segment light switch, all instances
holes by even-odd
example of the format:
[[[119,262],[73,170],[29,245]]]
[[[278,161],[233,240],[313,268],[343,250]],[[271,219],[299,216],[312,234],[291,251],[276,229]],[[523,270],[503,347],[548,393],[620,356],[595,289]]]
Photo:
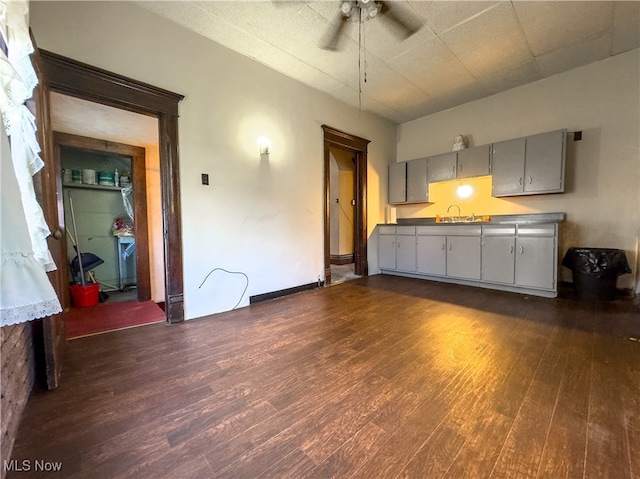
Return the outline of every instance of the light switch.
[[[204,173],[200,175],[202,176],[201,177],[202,185],[209,185],[209,175]]]

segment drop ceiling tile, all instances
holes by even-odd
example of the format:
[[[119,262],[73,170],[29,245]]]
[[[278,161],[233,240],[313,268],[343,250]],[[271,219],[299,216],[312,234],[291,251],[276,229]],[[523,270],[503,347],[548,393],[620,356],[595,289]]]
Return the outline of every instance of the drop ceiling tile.
[[[266,46],[266,43],[240,29],[236,28],[233,24],[222,21],[202,10],[199,4],[188,2],[152,2],[142,1],[139,5],[182,26],[250,58],[254,58],[256,53]]]
[[[606,34],[585,43],[577,43],[540,56],[536,58],[536,62],[543,76],[547,77],[585,65],[606,58],[610,55],[612,38],[610,34]]]
[[[615,2],[607,1],[541,1],[515,1],[513,5],[534,55],[538,56],[558,49],[564,46],[603,35],[611,30],[611,21]]]
[[[357,109],[359,108],[363,111],[367,111],[396,122],[397,123],[401,122],[396,119],[401,117],[401,113],[393,109],[379,103],[373,99],[363,94],[359,99],[359,97],[357,89],[347,86],[343,86],[331,93],[332,96]],[[361,100],[362,104],[360,105],[360,98]]]
[[[464,23],[445,32],[440,37],[443,42],[453,53],[473,76],[477,78],[489,75],[494,71],[509,69],[526,62],[532,58],[529,48],[514,13],[511,2],[503,2]]]
[[[362,93],[383,105],[393,109],[398,110],[414,102],[419,102],[428,99],[430,97],[385,64],[376,69],[372,69],[367,72],[367,81],[362,83]]]
[[[488,9],[497,4],[497,2],[473,1],[423,1],[419,0],[409,2],[411,7],[421,18],[425,19],[426,25],[436,34],[440,34],[447,30],[468,20],[483,11]]]
[[[438,96],[437,100],[440,105],[440,110],[445,110],[486,97],[488,93],[480,83],[476,82],[475,83],[461,87],[447,94]]]
[[[259,38],[267,39],[271,36],[279,34],[289,28],[294,17],[305,7],[303,3],[258,1],[202,1],[193,3],[206,12],[246,32]]]
[[[478,79],[478,81],[488,93],[493,94],[542,79],[542,76],[537,66],[535,61],[532,60],[507,71],[498,72],[483,78]]]
[[[433,96],[439,95],[454,90],[459,87],[466,85],[474,81],[473,77],[447,47],[439,39],[436,38],[424,44],[421,48],[411,50],[389,62],[390,67],[407,79],[426,93]]]
[[[419,48],[423,45],[436,37],[432,31],[424,26],[419,30],[408,38],[404,39],[398,37],[395,30],[389,27],[382,16],[379,20],[377,17],[364,25],[365,31],[365,43],[366,49],[376,56],[384,61],[388,61],[399,56],[408,51]]]
[[[322,91],[331,92],[341,87],[344,83],[323,72],[311,65],[272,45],[269,45],[256,55],[256,60],[288,76]]]
[[[428,99],[423,101],[415,103],[402,110],[398,117],[400,119],[399,123],[410,121],[425,116],[436,113],[445,109],[437,99]]]
[[[614,15],[614,24],[612,54],[615,55],[636,48],[640,47],[640,2],[636,1],[625,1],[621,2],[615,2]]]

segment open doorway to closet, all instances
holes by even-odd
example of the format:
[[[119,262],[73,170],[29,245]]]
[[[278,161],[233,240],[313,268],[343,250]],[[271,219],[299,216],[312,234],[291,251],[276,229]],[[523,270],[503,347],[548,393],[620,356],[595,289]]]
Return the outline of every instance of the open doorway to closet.
[[[344,278],[364,276],[368,275],[367,246],[367,150],[368,140],[323,125],[324,137],[324,184],[325,188],[324,231],[324,263],[325,285],[333,283],[333,270],[347,269],[339,274],[340,280]]]
[[[53,130],[53,154],[61,195],[59,215],[67,237],[66,259],[72,284],[81,284],[77,248],[82,252],[85,284],[99,284],[99,304],[88,308],[79,307],[73,296],[66,320],[66,337],[70,339],[164,320],[165,314],[157,304],[164,306],[164,266],[157,119],[57,93],[51,93],[51,121]]]
[[[64,212],[64,223],[68,238],[67,248],[72,280],[78,280],[77,250],[88,256],[93,264],[84,267],[83,272],[91,281],[100,284],[100,302],[110,302],[131,300],[146,301],[152,299],[149,252],[154,242],[161,241],[161,230],[148,222],[148,211],[158,218],[160,205],[152,199],[159,197],[159,192],[147,191],[146,149],[142,147],[94,138],[54,132],[54,154],[61,169]],[[53,101],[53,117],[55,121],[62,112],[57,112]],[[163,292],[156,292],[155,298],[163,298]]]

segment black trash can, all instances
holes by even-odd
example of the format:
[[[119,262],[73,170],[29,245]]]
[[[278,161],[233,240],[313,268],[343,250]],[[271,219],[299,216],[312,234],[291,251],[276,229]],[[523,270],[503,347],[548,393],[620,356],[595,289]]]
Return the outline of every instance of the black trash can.
[[[578,298],[611,301],[616,297],[617,276],[627,273],[631,273],[624,250],[608,248],[572,248],[568,249],[562,261],[563,265],[572,270],[574,291]]]

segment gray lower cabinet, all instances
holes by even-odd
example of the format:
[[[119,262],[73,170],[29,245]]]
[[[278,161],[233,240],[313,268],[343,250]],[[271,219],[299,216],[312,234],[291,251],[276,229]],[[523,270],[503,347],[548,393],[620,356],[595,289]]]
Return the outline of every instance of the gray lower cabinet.
[[[548,193],[564,193],[566,130],[558,130],[522,138],[494,143],[492,147],[491,171],[492,177],[492,196],[496,197]]]
[[[406,193],[407,171],[407,162],[399,162],[389,164],[389,178],[388,191],[389,197],[388,199],[390,204],[406,203]]]
[[[403,271],[412,272],[416,271],[416,243],[415,226],[396,226],[396,270]]]
[[[516,242],[515,284],[519,286],[551,290],[556,288],[557,278],[557,225],[550,225],[530,226],[518,226]]]
[[[416,228],[417,272],[425,274],[475,280],[480,279],[480,262],[481,258],[480,245],[480,226],[420,226]]]
[[[414,226],[386,226],[380,225],[378,237],[378,251],[379,265],[380,269],[413,272],[416,270],[416,239]]]
[[[380,269],[387,272],[452,282],[550,297],[557,296],[558,252],[558,224],[512,225],[479,225],[379,226],[379,261]]]
[[[516,229],[515,225],[509,225],[505,226],[484,226],[482,233],[482,272],[481,277],[483,281],[505,284],[514,284],[515,276],[515,240]]]
[[[396,257],[395,226],[380,225],[378,228],[378,254],[379,268],[387,270],[396,270]]]
[[[446,276],[446,246],[447,240],[446,236],[429,234],[430,232],[424,230],[431,227],[418,227],[418,233],[416,237],[417,259],[417,272],[422,274],[442,276]]]
[[[480,227],[478,227],[478,232],[477,236],[447,236],[447,276],[455,278],[479,280],[481,275],[481,248]]]

